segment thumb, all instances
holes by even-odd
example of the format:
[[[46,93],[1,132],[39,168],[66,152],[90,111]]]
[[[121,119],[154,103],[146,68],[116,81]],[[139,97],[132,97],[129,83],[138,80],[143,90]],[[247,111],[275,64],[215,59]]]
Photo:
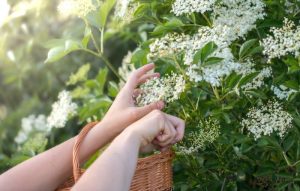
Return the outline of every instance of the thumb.
[[[139,107],[136,108],[136,112],[139,119],[143,117],[152,111],[158,109],[158,110],[162,110],[164,107],[164,103],[163,101],[160,101],[156,102],[149,104],[145,106]]]

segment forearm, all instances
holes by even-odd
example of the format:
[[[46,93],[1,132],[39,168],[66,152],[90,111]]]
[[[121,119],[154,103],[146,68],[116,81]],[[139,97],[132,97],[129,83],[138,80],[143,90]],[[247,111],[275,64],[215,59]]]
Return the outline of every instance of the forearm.
[[[106,150],[93,164],[85,173],[80,180],[75,186],[72,190],[101,190],[120,191],[129,190],[130,184],[135,171],[137,161],[140,142],[136,135],[135,135],[129,131],[125,131],[115,139],[112,143]]]
[[[53,190],[66,180],[66,179],[72,175],[72,152],[73,146],[75,142],[75,137],[47,151],[20,164],[6,172],[0,176],[0,186],[2,190],[8,190],[12,191],[17,190]],[[106,129],[108,128],[105,124],[99,123],[88,133],[82,144],[80,148],[80,159],[81,163],[85,161],[90,156],[100,148],[110,141],[114,137],[116,132],[113,132]]]

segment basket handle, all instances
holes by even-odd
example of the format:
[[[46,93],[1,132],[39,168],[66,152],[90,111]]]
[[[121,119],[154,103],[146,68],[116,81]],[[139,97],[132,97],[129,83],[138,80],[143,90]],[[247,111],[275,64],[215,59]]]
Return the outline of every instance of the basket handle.
[[[88,133],[98,122],[92,122],[84,126],[84,127],[81,131],[77,137],[75,141],[75,143],[73,147],[73,172],[74,182],[76,183],[79,179],[81,175],[81,171],[79,159],[79,152],[80,146],[83,141],[85,137]]]

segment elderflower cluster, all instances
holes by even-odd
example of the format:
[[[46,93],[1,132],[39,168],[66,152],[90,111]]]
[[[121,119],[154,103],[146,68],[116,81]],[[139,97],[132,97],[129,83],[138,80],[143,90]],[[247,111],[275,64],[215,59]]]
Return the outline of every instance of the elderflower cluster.
[[[137,105],[141,106],[148,105],[148,104],[162,100],[168,103],[178,100],[182,92],[184,92],[185,88],[185,81],[182,75],[180,75],[172,73],[173,74],[160,78],[154,78],[147,81],[141,86],[141,93],[136,99],[136,101]]]
[[[15,140],[16,143],[21,144],[25,142],[28,138],[31,133],[36,132],[42,132],[46,133],[50,131],[51,130],[48,125],[47,127],[46,116],[44,115],[37,115],[39,116],[34,115],[30,115],[30,116],[23,118],[22,117],[21,125],[21,129],[18,133],[14,140]]]
[[[220,26],[227,26],[229,30],[227,34],[231,34],[227,37],[232,41],[239,37],[243,37],[251,30],[255,28],[255,24],[258,19],[263,19],[266,14],[264,12],[265,4],[260,0],[222,0],[219,4],[214,7],[213,12],[213,27]]]
[[[237,70],[240,66],[240,64],[234,61],[234,56],[233,56],[229,47],[229,43],[226,37],[226,27],[221,28],[217,28],[202,27],[198,31],[190,40],[187,44],[186,54],[184,58],[184,64],[188,66],[187,70],[187,74],[191,80],[196,82],[205,81],[214,86],[220,86],[221,79],[226,76]],[[211,41],[215,43],[218,47],[216,51],[210,56],[224,58],[221,62],[213,65],[207,66],[201,66],[201,63],[193,63],[194,56],[198,50],[204,47],[207,43],[211,42]]]
[[[157,39],[149,46],[150,49],[150,53],[148,55],[148,59],[151,60],[155,59],[158,57],[163,57],[172,55],[178,53],[187,49],[188,45],[189,42],[191,38],[189,35],[173,33],[168,33],[167,35],[161,38]]]
[[[207,144],[212,143],[219,137],[220,133],[220,125],[218,121],[210,118],[202,122],[203,121],[201,121],[197,128],[200,128],[196,131],[191,132],[189,137],[187,139],[189,140],[186,140],[190,143],[187,147],[187,145],[181,146],[183,145],[177,146],[177,147],[179,154],[191,154],[198,151],[200,149],[204,150]]]
[[[268,55],[269,62],[274,58],[279,58],[288,54],[291,53],[297,56],[299,55],[300,45],[300,26],[296,27],[294,23],[286,18],[285,17],[283,27],[281,28],[272,27],[270,31],[273,34],[268,36],[260,42],[261,44],[264,48],[263,55],[264,53],[267,57]]]
[[[200,13],[204,13],[208,11],[211,11],[214,4],[215,4],[216,0],[176,0],[172,6],[172,12],[177,16],[179,16],[183,14],[190,14],[194,12]]]
[[[257,89],[263,86],[264,84],[265,77],[266,78],[268,78],[272,76],[272,69],[271,67],[267,67],[263,69],[262,69],[258,75],[250,82],[242,86],[241,89],[245,91],[255,89]]]
[[[126,81],[127,81],[131,73],[135,70],[136,70],[135,66],[131,62],[131,61],[133,54],[130,50],[124,58],[123,58],[121,67],[118,68],[118,72],[121,77]],[[119,86],[120,88],[124,86],[125,84],[122,80],[119,82]]]
[[[278,86],[280,87],[272,86],[271,89],[278,99],[283,100],[287,100],[289,98],[291,94],[295,93],[296,91],[292,89],[290,89],[287,87],[283,85]]]
[[[221,78],[232,73],[233,71],[237,71],[240,67],[240,64],[234,61],[234,57],[231,52],[227,38],[227,31],[226,27],[213,28],[205,27],[201,27],[196,34],[191,36],[182,34],[167,34],[166,36],[156,40],[155,42],[150,45],[150,51],[149,58],[161,57],[170,55],[175,54],[179,52],[185,52],[184,60],[184,64],[188,66],[186,73],[190,78],[191,80],[196,82],[205,81],[209,83],[213,86],[219,86],[220,84]],[[194,56],[198,50],[202,48],[212,40],[218,47],[216,51],[210,56],[224,58],[220,63],[209,66],[201,66],[200,63],[193,63]]]
[[[93,0],[64,0],[62,1],[61,1],[57,8],[59,13],[64,16],[66,17],[73,16],[77,16],[81,18],[83,18],[91,12],[96,10],[98,5],[94,5]]]
[[[284,111],[282,107],[279,103],[275,101],[276,102],[270,102],[267,104],[259,108],[251,108],[249,112],[246,114],[247,118],[243,119],[241,123],[242,127],[247,129],[249,132],[253,134],[255,140],[256,140],[262,136],[269,135],[273,134],[271,133],[275,133],[281,138],[283,138],[288,129],[292,127],[292,122],[293,118],[292,117],[288,112]]]
[[[77,104],[76,104],[72,102],[72,98],[69,92],[64,90],[65,91],[60,92],[58,96],[58,98],[59,100],[52,105],[52,111],[50,115],[48,116],[47,121],[48,124],[50,128],[57,127],[55,128],[60,128],[64,127],[69,117],[74,115],[76,114]]]

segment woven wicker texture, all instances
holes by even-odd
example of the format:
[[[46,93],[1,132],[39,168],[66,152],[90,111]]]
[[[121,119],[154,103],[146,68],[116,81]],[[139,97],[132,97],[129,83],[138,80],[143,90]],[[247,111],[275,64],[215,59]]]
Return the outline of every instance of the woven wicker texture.
[[[175,154],[170,150],[144,158],[139,158],[136,170],[131,186],[130,191],[168,191],[172,190],[172,160]],[[73,148],[73,176],[71,177],[63,184],[56,191],[66,191],[71,190],[71,187],[78,181],[80,177],[84,172],[84,170],[80,168],[80,165],[78,155],[80,146],[84,138],[87,134],[98,122],[93,122],[86,125],[82,130],[79,135],[78,135]]]

